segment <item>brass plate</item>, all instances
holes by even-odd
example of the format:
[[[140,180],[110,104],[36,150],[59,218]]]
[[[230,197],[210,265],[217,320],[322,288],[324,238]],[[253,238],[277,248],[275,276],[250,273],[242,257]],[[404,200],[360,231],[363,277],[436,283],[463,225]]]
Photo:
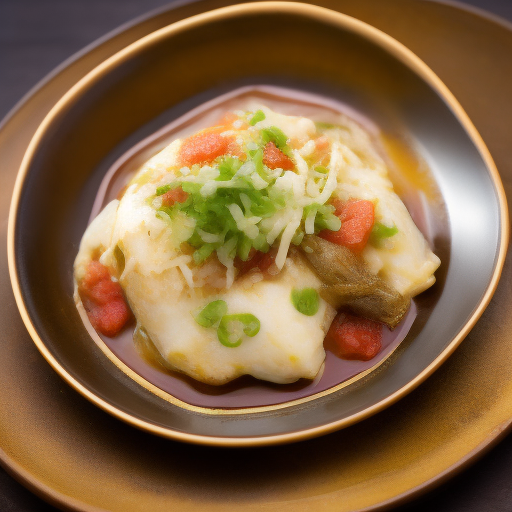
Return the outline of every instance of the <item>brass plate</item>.
[[[507,338],[510,266],[506,264],[503,279],[489,308],[454,356],[414,393],[384,412],[344,431],[297,445],[251,450],[223,450],[182,445],[141,433],[99,411],[61,382],[37,353],[17,316],[3,261],[3,370],[0,374],[0,425],[3,463],[40,494],[57,503],[80,510],[106,509],[111,510],[238,510],[349,510],[381,505],[425,487],[454,470],[493,441],[509,426],[512,415],[511,344]],[[512,34],[507,28],[449,6],[428,3],[360,1],[338,3],[338,8],[383,29],[416,51],[443,79],[461,101],[488,144],[502,174],[506,189],[510,192],[511,166],[507,143],[507,124],[511,114],[507,99],[512,71],[503,48],[512,49]],[[42,97],[37,92],[5,126],[0,134],[0,155],[3,168],[11,171],[2,190],[2,208],[5,215],[15,170],[29,138],[40,119],[34,113],[47,111],[52,102],[38,103],[39,110],[30,110]],[[60,97],[59,80],[47,84],[45,89],[55,86],[54,97]],[[501,76],[494,81],[494,66],[499,66]],[[451,66],[457,58],[457,72]]]

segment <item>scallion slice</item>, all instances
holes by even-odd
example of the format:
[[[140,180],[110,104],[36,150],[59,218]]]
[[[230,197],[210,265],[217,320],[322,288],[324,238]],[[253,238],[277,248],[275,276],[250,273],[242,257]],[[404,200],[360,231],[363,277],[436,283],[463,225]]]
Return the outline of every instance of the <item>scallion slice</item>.
[[[296,289],[292,290],[291,297],[292,302],[295,308],[301,313],[307,316],[314,316],[318,312],[319,306],[319,294],[315,289],[311,288],[305,288],[300,290]]]
[[[398,229],[395,224],[391,227],[385,225],[377,221],[373,226],[371,234],[371,238],[373,242],[377,242],[383,239],[391,237],[398,233]]]
[[[204,327],[211,327],[218,323],[226,314],[228,309],[226,301],[221,300],[217,300],[211,302],[204,307],[201,311],[195,315],[195,319],[198,324]]]
[[[217,336],[222,345],[232,348],[237,347],[242,344],[244,334],[250,337],[256,336],[260,329],[260,322],[254,315],[247,313],[243,314],[225,315],[221,318],[217,332]]]
[[[250,125],[253,126],[266,118],[265,113],[261,110],[259,110],[254,113],[249,122]]]
[[[262,140],[263,144],[267,144],[269,142],[273,142],[278,148],[282,150],[287,147],[287,137],[282,130],[275,126],[271,126],[271,127],[263,129],[261,131]]]

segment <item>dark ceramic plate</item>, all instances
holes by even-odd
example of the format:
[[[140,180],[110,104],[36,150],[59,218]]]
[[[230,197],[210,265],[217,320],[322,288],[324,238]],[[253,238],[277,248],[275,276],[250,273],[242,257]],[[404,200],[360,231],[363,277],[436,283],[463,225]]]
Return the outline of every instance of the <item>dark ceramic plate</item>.
[[[377,412],[412,390],[449,356],[479,318],[495,290],[503,264],[508,235],[508,216],[501,182],[487,150],[467,116],[440,80],[414,55],[390,37],[354,19],[327,10],[303,4],[260,3],[235,6],[194,17],[159,30],[114,55],[79,82],[59,102],[39,128],[26,153],[15,188],[10,216],[9,253],[11,278],[23,320],[40,351],[63,378],[97,405],[134,425],[165,436],[197,443],[225,445],[252,445],[285,442],[310,437],[341,428]],[[78,314],[73,299],[72,266],[100,181],[111,164],[132,145],[194,107],[231,89],[254,83],[277,84],[322,94],[348,103],[375,119],[381,127],[412,140],[431,169],[440,197],[427,205],[436,227],[435,250],[443,261],[435,287],[419,300],[419,316],[404,343],[379,368],[350,385],[308,401],[253,412],[203,411],[187,408],[159,396],[111,362],[90,338]]]

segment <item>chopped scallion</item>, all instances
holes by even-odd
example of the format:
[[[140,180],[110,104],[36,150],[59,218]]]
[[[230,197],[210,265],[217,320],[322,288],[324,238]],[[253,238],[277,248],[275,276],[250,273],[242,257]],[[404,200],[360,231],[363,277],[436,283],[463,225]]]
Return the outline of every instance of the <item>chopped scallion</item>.
[[[315,289],[311,288],[305,288],[300,290],[296,289],[292,290],[291,299],[294,306],[299,312],[307,316],[314,316],[318,312],[319,306],[319,294]]]
[[[216,249],[216,245],[211,243],[206,243],[200,246],[193,254],[193,259],[195,264],[198,265],[205,261],[212,253]]]
[[[265,113],[261,110],[259,110],[254,113],[249,122],[250,125],[253,126],[266,118]]]
[[[163,195],[164,194],[169,191],[172,187],[172,185],[170,184],[166,184],[168,185],[161,186],[156,189],[156,195],[159,196]]]
[[[211,302],[204,307],[200,312],[195,315],[195,319],[198,324],[204,327],[211,327],[218,323],[224,315],[226,315],[228,309],[226,301],[221,300],[217,300]]]
[[[222,345],[232,348],[237,347],[242,343],[244,334],[250,337],[256,336],[260,329],[260,321],[252,314],[247,313],[245,314],[224,315],[221,319],[217,331],[218,338]]]
[[[384,239],[389,238],[393,236],[398,233],[398,229],[395,224],[391,227],[385,225],[377,221],[373,226],[371,234],[371,243],[377,243]]]
[[[263,144],[267,144],[269,142],[273,142],[278,148],[282,150],[287,147],[287,138],[285,134],[284,134],[282,130],[275,126],[271,126],[271,127],[263,129],[261,131],[262,140]]]

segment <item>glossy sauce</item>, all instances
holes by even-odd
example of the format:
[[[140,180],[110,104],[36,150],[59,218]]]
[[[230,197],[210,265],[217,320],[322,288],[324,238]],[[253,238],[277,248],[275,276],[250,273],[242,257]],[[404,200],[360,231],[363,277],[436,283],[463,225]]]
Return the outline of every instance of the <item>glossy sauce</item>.
[[[381,136],[378,129],[373,123],[344,104],[319,96],[287,89],[260,86],[243,88],[206,103],[166,126],[134,147],[115,162],[106,175],[99,189],[91,215],[91,221],[109,201],[121,195],[127,183],[144,162],[177,138],[185,137],[205,127],[216,124],[226,111],[240,109],[244,110],[250,101],[256,100],[281,113],[308,117],[315,121],[335,123],[339,112],[347,115],[364,126],[374,137],[388,163],[395,188],[408,208],[415,222],[432,246],[436,233],[436,223],[431,220],[428,206],[436,193],[436,188],[426,166],[410,147],[398,138]],[[302,379],[292,384],[277,384],[261,381],[249,376],[242,377],[222,386],[213,386],[202,383],[165,367],[165,362],[153,345],[142,336],[134,336],[134,325],[130,326],[114,339],[99,335],[110,350],[124,363],[144,379],[183,402],[199,407],[228,409],[274,405],[303,398],[332,388],[376,366],[388,357],[406,337],[417,315],[418,309],[413,300],[410,310],[399,326],[392,332],[384,325],[381,352],[370,361],[342,360],[327,350],[325,364],[314,381]],[[414,172],[424,167],[424,172]]]

